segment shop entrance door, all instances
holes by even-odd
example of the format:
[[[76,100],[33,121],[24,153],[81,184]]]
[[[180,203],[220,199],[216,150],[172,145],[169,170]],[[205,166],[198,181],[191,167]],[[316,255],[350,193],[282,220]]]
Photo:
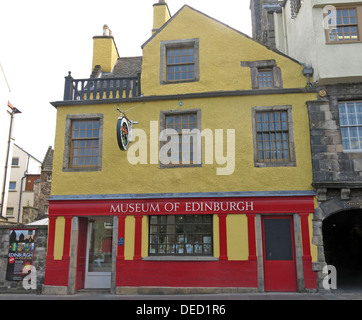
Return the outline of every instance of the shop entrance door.
[[[264,287],[265,291],[286,291],[290,292],[297,291],[297,278],[294,242],[293,221],[292,217],[280,216],[262,217],[263,240],[264,270]]]
[[[113,228],[112,223],[112,219],[106,218],[99,218],[97,217],[89,219],[88,227],[87,248],[86,265],[85,284],[85,288],[110,288],[111,286],[112,251],[112,232]]]

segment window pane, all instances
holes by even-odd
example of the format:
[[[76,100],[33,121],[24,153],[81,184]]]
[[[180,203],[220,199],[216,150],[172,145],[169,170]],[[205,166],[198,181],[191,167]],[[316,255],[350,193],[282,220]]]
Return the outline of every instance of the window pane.
[[[212,255],[212,237],[213,233],[212,216],[208,216],[205,220],[201,215],[178,215],[174,216],[151,216],[150,219],[149,239],[150,243],[149,250],[149,255]],[[167,225],[162,225],[166,220],[167,217]],[[155,246],[158,243],[163,245]]]
[[[98,142],[99,134],[99,120],[85,120],[83,121],[73,121],[72,133],[71,150],[71,156],[70,163],[72,167],[83,166],[85,167],[98,165],[98,150],[99,140]]]
[[[362,139],[362,101],[357,101],[355,102],[349,102],[347,103],[343,102],[339,103],[339,110],[340,126],[343,148],[344,150],[357,151],[361,151],[362,149],[361,139]]]
[[[289,162],[289,138],[287,118],[287,111],[275,111],[271,112],[256,112],[256,126],[257,130],[256,139],[257,153],[258,161],[263,162]]]
[[[167,80],[169,81],[186,80],[190,80],[194,79],[194,73],[189,71],[194,71],[194,52],[193,48],[174,48],[167,50]]]
[[[165,129],[172,129],[172,133],[169,133],[167,137],[168,148],[167,148],[167,159],[171,165],[174,164],[196,164],[196,157],[194,157],[194,143],[195,145],[195,150],[199,142],[195,142],[198,137],[194,133],[190,134],[192,130],[197,127],[195,114],[185,114],[183,115],[166,115],[166,124]],[[175,131],[179,134],[175,137]],[[171,141],[175,142],[175,145],[172,145]]]
[[[335,26],[334,22],[336,22],[337,27],[330,29],[329,40],[333,42],[342,41],[358,41],[357,26],[357,18],[355,9],[338,9],[337,12],[337,19],[334,21],[334,19],[331,19],[331,24]]]

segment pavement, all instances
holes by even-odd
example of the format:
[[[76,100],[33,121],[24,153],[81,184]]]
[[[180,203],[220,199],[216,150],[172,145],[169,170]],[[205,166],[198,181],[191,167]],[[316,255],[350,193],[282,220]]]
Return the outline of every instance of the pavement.
[[[108,300],[131,301],[197,301],[203,303],[209,301],[239,301],[248,300],[252,301],[269,300],[307,300],[311,301],[322,300],[326,301],[330,300],[334,301],[339,300],[362,300],[362,289],[340,289],[328,291],[323,291],[312,293],[293,293],[276,292],[256,293],[241,293],[209,294],[172,295],[114,295],[102,290],[96,290],[80,292],[74,295],[60,295],[24,294],[10,293],[12,294],[0,294],[0,300],[34,300]]]

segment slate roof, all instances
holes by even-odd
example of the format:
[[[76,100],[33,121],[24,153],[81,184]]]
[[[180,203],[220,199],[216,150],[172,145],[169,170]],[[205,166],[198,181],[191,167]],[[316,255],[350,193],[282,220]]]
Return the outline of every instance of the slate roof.
[[[138,73],[141,73],[142,69],[142,56],[139,56],[135,57],[122,57],[118,58],[112,71],[113,72],[106,73],[102,72],[101,78],[120,77],[136,77]],[[101,71],[101,70],[100,66],[95,66],[95,67],[92,73],[91,78],[98,78]]]

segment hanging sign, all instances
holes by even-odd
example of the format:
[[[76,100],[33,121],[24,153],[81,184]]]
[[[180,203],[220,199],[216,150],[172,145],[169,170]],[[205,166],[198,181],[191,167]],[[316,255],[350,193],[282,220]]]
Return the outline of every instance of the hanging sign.
[[[130,140],[130,122],[127,118],[123,112],[118,109],[121,113],[121,116],[118,118],[117,123],[117,139],[119,147],[122,151],[126,151],[128,148]]]

